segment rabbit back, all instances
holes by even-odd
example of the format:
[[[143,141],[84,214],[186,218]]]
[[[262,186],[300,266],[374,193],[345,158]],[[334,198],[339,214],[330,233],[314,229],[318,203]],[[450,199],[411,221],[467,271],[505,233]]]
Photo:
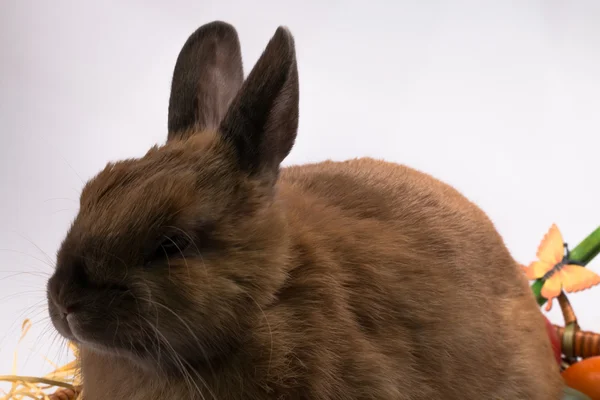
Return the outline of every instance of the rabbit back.
[[[334,338],[343,333],[347,340],[333,339],[333,354],[346,355],[349,361],[341,364],[339,374],[350,364],[365,365],[366,371],[355,371],[359,382],[371,373],[374,380],[385,380],[371,387],[391,388],[382,398],[475,398],[483,392],[491,398],[512,398],[543,399],[558,398],[562,385],[549,343],[542,316],[523,275],[490,220],[480,209],[451,187],[428,175],[404,166],[366,158],[341,162],[327,162],[283,169],[280,181],[280,200],[288,218],[296,257],[288,285],[281,293],[283,299],[296,294],[296,301],[318,316],[305,317],[305,321],[317,320],[307,332],[321,325],[323,339]],[[302,295],[322,293],[321,301],[314,300],[314,306],[300,298],[296,285],[303,287]],[[359,347],[365,350],[363,355],[357,355]],[[346,350],[336,348],[345,342]],[[360,383],[353,389],[360,391]]]

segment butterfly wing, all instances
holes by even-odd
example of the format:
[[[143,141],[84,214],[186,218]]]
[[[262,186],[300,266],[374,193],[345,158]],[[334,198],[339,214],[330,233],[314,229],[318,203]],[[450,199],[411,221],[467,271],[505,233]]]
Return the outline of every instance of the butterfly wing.
[[[522,268],[525,273],[528,280],[532,280],[536,279],[541,278],[554,267],[554,265],[543,261],[534,261],[526,267],[522,265]]]
[[[570,264],[563,267],[561,271],[562,284],[565,291],[571,293],[591,288],[593,286],[600,284],[600,276],[590,269],[577,265]]]
[[[557,274],[561,274],[561,281],[563,290],[570,292],[578,286],[578,282],[579,276],[577,273],[573,273],[567,268],[565,268],[569,266],[564,266]]]
[[[558,297],[562,290],[562,271],[558,271],[549,278],[545,280],[541,290],[541,295],[548,300],[547,301],[546,311],[550,311],[552,307],[552,299]]]
[[[542,240],[538,248],[537,255],[538,259],[553,266],[560,262],[563,258],[564,254],[564,240],[556,224],[553,224]]]

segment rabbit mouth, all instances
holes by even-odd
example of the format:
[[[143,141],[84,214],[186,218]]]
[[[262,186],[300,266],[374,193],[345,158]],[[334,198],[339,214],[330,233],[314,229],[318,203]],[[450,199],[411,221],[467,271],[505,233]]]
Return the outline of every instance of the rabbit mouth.
[[[233,338],[223,339],[217,343],[213,340],[197,338],[193,340],[181,338],[181,333],[163,331],[144,318],[140,319],[130,316],[117,319],[113,313],[105,313],[98,310],[94,312],[83,310],[79,310],[63,315],[58,315],[53,318],[53,323],[60,334],[78,345],[95,352],[122,357],[128,359],[149,372],[160,371],[176,377],[181,376],[182,369],[199,370],[213,367],[235,353],[237,347]]]
[[[51,320],[54,326],[58,333],[68,340],[77,341],[70,327],[66,317],[62,315],[52,309],[54,307],[50,307],[50,314]]]

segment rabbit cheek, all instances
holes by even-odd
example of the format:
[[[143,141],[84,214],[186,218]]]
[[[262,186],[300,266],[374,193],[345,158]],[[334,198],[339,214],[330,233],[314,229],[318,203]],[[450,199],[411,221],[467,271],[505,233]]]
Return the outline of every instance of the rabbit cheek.
[[[191,264],[190,275],[187,281],[180,280],[178,285],[167,280],[147,284],[152,288],[150,296],[142,296],[143,299],[148,299],[147,331],[149,332],[145,339],[139,334],[139,348],[146,353],[142,360],[148,365],[167,373],[171,372],[176,376],[180,376],[182,365],[191,368],[200,369],[209,365],[214,366],[217,360],[229,354],[239,341],[239,326],[241,317],[239,303],[241,299],[240,289],[228,280],[216,275],[216,271],[209,264],[206,269],[196,269]]]

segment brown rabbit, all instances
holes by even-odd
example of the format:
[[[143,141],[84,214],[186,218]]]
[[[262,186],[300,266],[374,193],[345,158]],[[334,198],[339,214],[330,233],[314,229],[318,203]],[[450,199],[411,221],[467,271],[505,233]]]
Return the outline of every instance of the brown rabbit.
[[[48,283],[49,312],[57,331],[80,346],[85,399],[181,399],[234,400],[285,399],[294,400],[507,399],[548,400],[560,398],[562,383],[540,312],[523,275],[485,213],[452,188],[427,175],[400,165],[367,159],[279,168],[295,142],[298,123],[298,77],[293,38],[287,29],[279,27],[249,76],[244,82],[239,41],[233,26],[215,21],[198,29],[186,42],[175,65],[170,101],[167,144],[152,148],[144,157],[110,164],[83,188],[79,213],[58,252],[56,270]]]

